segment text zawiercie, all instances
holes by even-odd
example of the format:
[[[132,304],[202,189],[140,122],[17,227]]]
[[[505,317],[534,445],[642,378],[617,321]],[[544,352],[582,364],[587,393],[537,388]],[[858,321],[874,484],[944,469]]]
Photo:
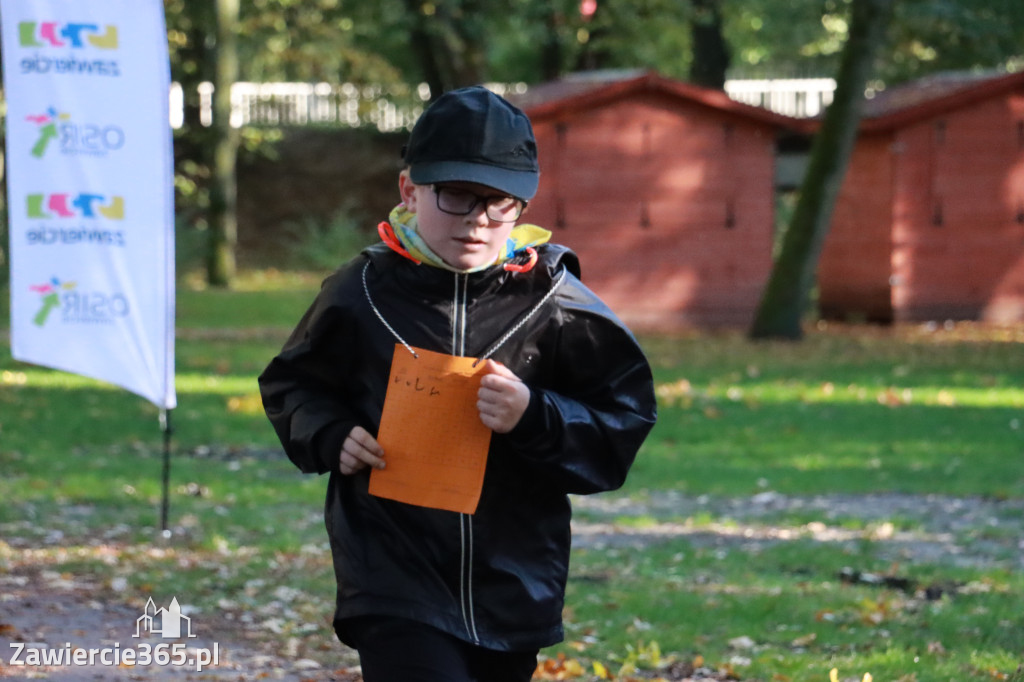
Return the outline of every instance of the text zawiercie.
[[[154,646],[144,642],[134,647],[121,648],[118,642],[111,647],[95,648],[74,647],[68,642],[62,647],[35,646],[23,643],[10,643],[14,652],[9,662],[10,666],[114,666],[170,666],[194,668],[196,672],[201,672],[206,666],[219,664],[219,644],[215,642],[212,648],[201,648],[187,649],[183,643],[161,643]]]

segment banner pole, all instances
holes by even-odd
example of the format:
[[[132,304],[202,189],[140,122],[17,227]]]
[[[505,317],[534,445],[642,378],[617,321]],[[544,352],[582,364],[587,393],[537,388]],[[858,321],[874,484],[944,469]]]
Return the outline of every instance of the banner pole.
[[[170,461],[172,427],[170,418],[172,410],[161,409],[159,418],[161,429],[163,433],[163,456],[162,479],[161,524],[161,531],[165,538],[171,536],[168,527],[169,495]]]

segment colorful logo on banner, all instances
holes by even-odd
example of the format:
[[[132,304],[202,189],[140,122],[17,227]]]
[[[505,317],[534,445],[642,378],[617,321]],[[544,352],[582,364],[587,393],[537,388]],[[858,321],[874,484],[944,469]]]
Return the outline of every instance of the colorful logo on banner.
[[[82,54],[108,54],[119,49],[119,33],[117,25],[80,22],[37,21],[23,21],[18,24],[18,44],[21,49],[34,50],[33,54],[20,60],[22,75],[47,75],[52,74],[121,77],[120,63],[116,60],[81,58]],[[64,56],[51,56],[51,50],[71,50]]]
[[[19,46],[28,48],[54,47],[58,48],[67,47],[79,49],[89,47],[107,50],[117,49],[119,44],[117,26],[108,24],[103,26],[93,23],[82,23],[47,21],[26,21],[19,23]]]
[[[69,114],[58,114],[55,109],[49,108],[46,114],[29,116],[25,119],[36,124],[39,131],[39,137],[32,148],[31,153],[35,158],[42,158],[51,142],[58,137],[57,123],[58,119],[65,119],[69,118]]]
[[[44,327],[52,320],[54,312],[60,311],[62,322],[69,324],[112,324],[115,320],[129,316],[129,306],[126,297],[121,293],[117,293],[80,290],[76,282],[69,282],[53,277],[47,282],[30,286],[28,290],[39,295],[39,307],[32,320],[35,326]]]
[[[90,244],[99,246],[126,247],[126,238],[123,230],[104,227],[99,220],[124,221],[125,203],[123,196],[109,196],[92,193],[69,194],[65,193],[35,193],[26,196],[26,215],[29,220],[67,220],[80,219],[89,223],[75,226],[38,224],[26,231],[26,243],[31,246],[80,245]]]
[[[60,300],[59,291],[71,291],[76,287],[76,283],[72,282],[62,282],[55,277],[48,282],[37,285],[29,286],[29,290],[40,295],[40,307],[33,319],[33,324],[40,327],[44,326],[48,320],[52,312],[60,307]]]
[[[123,220],[125,211],[124,197],[89,193],[70,194],[66,193],[33,193],[26,196],[27,218],[35,219],[73,218]]]
[[[26,121],[35,125],[39,134],[31,150],[31,155],[36,158],[43,158],[50,150],[57,149],[63,154],[85,154],[95,156],[105,156],[109,153],[122,149],[125,144],[125,133],[121,127],[114,125],[82,124],[74,122],[70,113],[57,111],[54,107],[48,107],[45,112],[27,116]]]

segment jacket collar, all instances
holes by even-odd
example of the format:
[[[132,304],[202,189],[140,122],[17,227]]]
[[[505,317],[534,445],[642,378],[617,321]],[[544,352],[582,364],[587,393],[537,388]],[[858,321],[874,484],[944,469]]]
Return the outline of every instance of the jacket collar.
[[[474,273],[457,274],[424,264],[419,264],[400,255],[383,243],[378,243],[364,249],[363,256],[369,259],[378,272],[393,272],[398,279],[413,289],[424,293],[444,296],[450,291],[454,276],[465,277],[465,285],[472,296],[476,296],[497,288],[510,279],[529,277],[537,288],[546,290],[558,277],[563,267],[576,277],[580,277],[580,267],[578,258],[574,252],[565,246],[550,243],[537,246],[538,259],[536,266],[526,273],[509,272],[499,264]]]

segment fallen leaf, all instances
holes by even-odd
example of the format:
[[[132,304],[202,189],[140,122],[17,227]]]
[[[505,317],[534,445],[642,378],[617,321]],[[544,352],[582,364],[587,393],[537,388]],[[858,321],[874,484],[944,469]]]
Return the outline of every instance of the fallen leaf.
[[[810,633],[806,635],[795,639],[791,643],[791,647],[800,648],[808,646],[814,642],[817,637],[816,633]]]
[[[539,662],[536,670],[534,674],[534,679],[553,680],[561,680],[574,679],[583,676],[585,672],[581,664],[576,659],[568,659],[563,653],[559,653],[557,657],[553,659],[545,659]]]

